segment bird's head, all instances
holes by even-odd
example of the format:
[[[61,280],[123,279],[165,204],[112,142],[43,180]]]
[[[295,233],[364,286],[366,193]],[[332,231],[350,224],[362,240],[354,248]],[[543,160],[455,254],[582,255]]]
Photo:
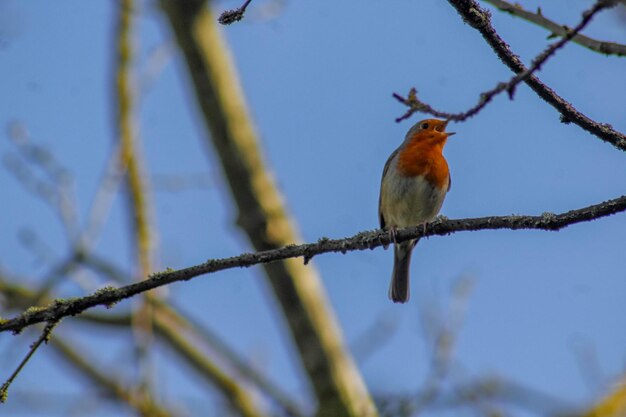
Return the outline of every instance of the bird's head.
[[[455,134],[455,132],[446,132],[446,128],[449,120],[430,119],[425,119],[417,123],[411,127],[407,134],[407,138],[414,138],[418,139],[421,138],[436,137],[444,139]]]

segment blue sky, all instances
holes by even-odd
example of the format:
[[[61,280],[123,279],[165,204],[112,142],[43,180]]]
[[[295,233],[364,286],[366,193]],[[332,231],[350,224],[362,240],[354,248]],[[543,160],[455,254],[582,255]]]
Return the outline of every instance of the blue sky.
[[[400,124],[393,121],[406,110],[390,96],[416,87],[422,99],[440,110],[461,111],[476,103],[479,93],[512,76],[474,29],[466,25],[445,1],[393,1],[387,2],[285,2],[274,17],[261,13],[270,2],[253,2],[244,21],[224,28],[270,166],[306,241],[346,236],[377,227],[377,199],[382,166],[418,115]],[[473,286],[456,347],[454,377],[461,381],[485,375],[500,375],[578,405],[604,392],[624,369],[626,338],[625,332],[626,262],[623,246],[626,215],[620,214],[553,233],[534,231],[485,231],[430,238],[417,245],[412,264],[412,300],[407,306],[392,305],[386,296],[393,255],[384,249],[314,258],[349,345],[379,320],[394,324],[394,331],[358,366],[373,393],[410,393],[422,384],[428,369],[430,347],[425,344],[422,312],[448,303],[451,290],[461,277],[472,280]],[[115,135],[112,73],[114,66],[114,1],[62,2],[4,0],[0,5],[0,124],[23,123],[34,141],[50,150],[73,175],[81,219],[87,215]],[[573,125],[560,124],[558,114],[525,86],[519,87],[513,101],[500,96],[477,117],[451,126],[456,133],[445,149],[454,182],[441,213],[453,218],[566,211],[620,196],[626,191],[624,154]],[[205,144],[205,135],[184,65],[163,15],[152,2],[142,2],[137,21],[137,70],[143,81],[155,50],[167,52],[155,79],[142,92],[137,117],[147,167],[154,178],[164,175],[203,176],[208,186],[176,192],[153,190],[154,220],[159,239],[159,268],[178,268],[250,250],[245,236],[236,228],[233,203],[223,182],[218,161]],[[259,268],[227,271],[170,287],[170,301],[208,325],[287,390],[304,399],[305,388],[284,327]],[[603,56],[570,43],[545,65],[538,76],[588,116],[626,132],[626,60]],[[34,282],[51,266],[19,243],[19,232],[32,229],[57,261],[67,253],[67,243],[54,213],[3,169],[0,182],[4,197],[0,219],[0,268]],[[53,351],[43,348],[11,388],[17,392],[76,392],[83,381],[59,367]],[[547,46],[547,31],[495,11],[492,24],[526,63]],[[96,252],[128,268],[131,260],[123,199],[117,197]],[[188,398],[188,404],[210,402],[203,386],[157,354],[157,367],[165,398]],[[85,345],[95,345],[102,366],[129,365],[128,335],[113,339],[104,331],[80,336]],[[528,9],[541,5],[544,15],[573,27],[590,2],[579,0],[521,3]],[[615,10],[600,14],[584,32],[594,38],[626,43],[626,29]],[[7,376],[36,334],[0,337],[2,379]],[[594,381],[577,351],[591,350],[600,374]],[[0,146],[2,158],[15,154],[4,128]],[[79,337],[83,329],[69,320],[60,329]],[[237,2],[216,2],[217,10],[237,7]],[[67,294],[79,294],[77,287],[68,284]],[[28,410],[23,415],[55,415]],[[20,409],[17,395],[8,406]]]

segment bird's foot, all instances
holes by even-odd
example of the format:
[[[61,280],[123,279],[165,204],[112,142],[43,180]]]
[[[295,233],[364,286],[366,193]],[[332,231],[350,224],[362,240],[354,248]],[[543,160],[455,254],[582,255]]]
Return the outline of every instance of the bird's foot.
[[[397,227],[395,226],[390,226],[387,231],[390,239],[392,243],[396,244]],[[389,244],[385,244],[387,245],[383,245],[383,246],[385,250],[388,248]]]

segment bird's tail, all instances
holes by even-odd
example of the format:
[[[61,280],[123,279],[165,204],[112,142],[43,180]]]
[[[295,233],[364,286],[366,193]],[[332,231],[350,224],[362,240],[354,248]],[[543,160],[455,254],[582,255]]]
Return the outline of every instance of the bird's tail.
[[[409,289],[409,270],[412,251],[418,240],[411,240],[406,242],[400,243],[394,245],[394,264],[391,281],[388,294],[389,298],[395,303],[406,303],[409,299],[410,292]]]

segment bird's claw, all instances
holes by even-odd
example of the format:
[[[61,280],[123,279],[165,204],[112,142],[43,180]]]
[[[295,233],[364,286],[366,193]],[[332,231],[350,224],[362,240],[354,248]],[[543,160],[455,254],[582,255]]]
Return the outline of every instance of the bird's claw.
[[[394,226],[390,226],[388,230],[387,231],[390,239],[392,243],[396,244],[397,243],[396,238],[397,232],[397,228]],[[388,244],[383,245],[383,246],[385,250],[388,248],[389,244]]]

